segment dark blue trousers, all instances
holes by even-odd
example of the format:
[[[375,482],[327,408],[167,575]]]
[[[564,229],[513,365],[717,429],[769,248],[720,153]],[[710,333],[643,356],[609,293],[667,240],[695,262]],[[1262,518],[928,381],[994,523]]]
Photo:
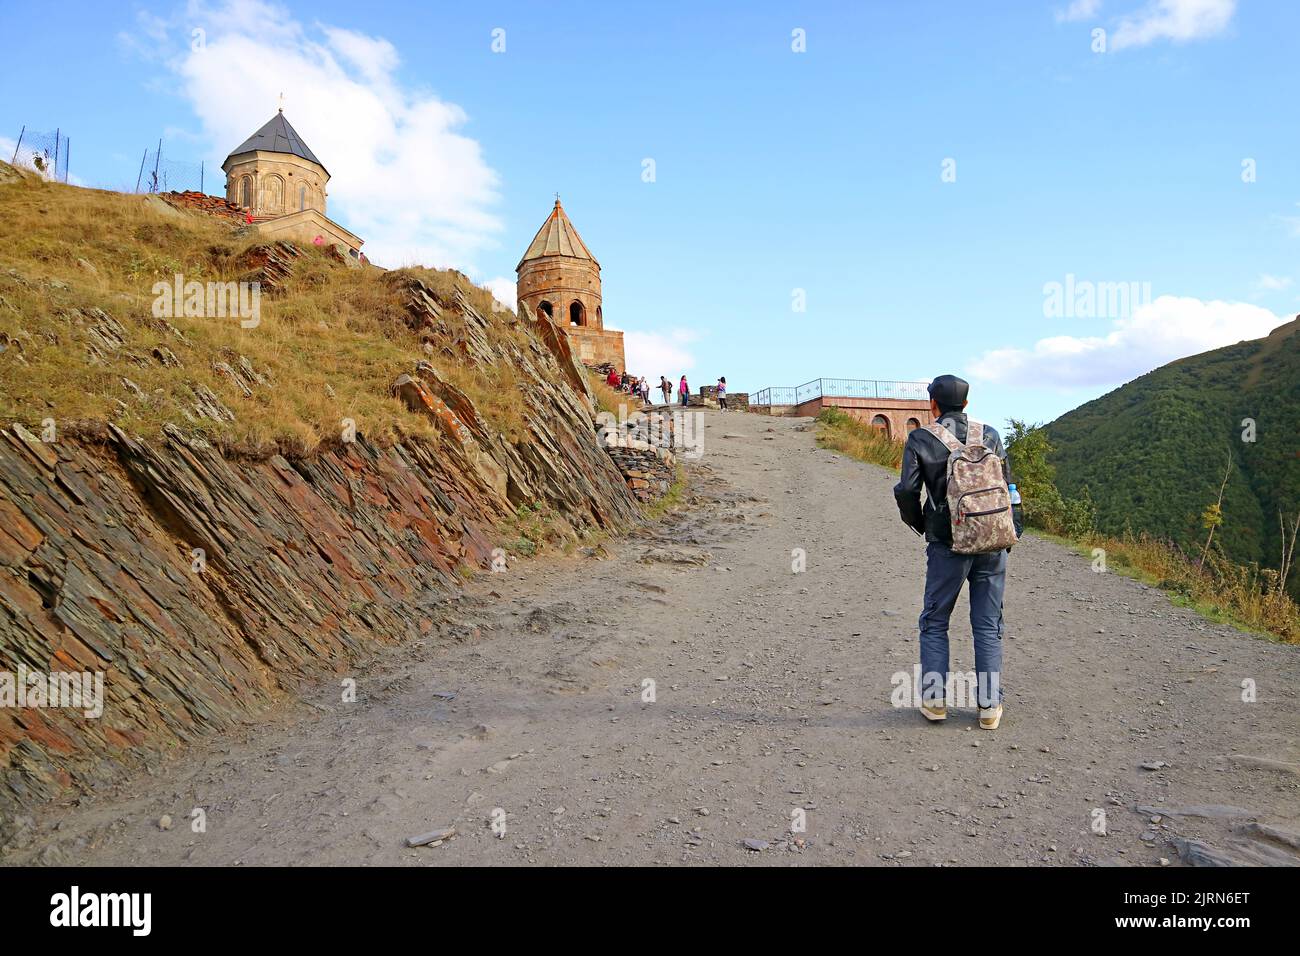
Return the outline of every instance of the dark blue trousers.
[[[1002,700],[1001,675],[1003,647],[1003,603],[1007,554],[1005,550],[979,555],[958,554],[942,543],[930,542],[927,547],[927,568],[923,609],[919,619],[920,641],[921,687],[923,700],[932,701],[942,700],[949,677],[949,620],[964,581],[969,583],[970,619],[974,642],[978,707],[992,707]]]

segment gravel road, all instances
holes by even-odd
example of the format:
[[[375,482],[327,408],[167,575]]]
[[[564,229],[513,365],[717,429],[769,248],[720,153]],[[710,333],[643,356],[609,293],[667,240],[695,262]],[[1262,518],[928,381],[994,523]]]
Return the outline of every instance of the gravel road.
[[[339,675],[242,737],[214,740],[113,792],[97,793],[41,814],[36,841],[10,862],[98,864],[343,864],[358,865],[571,864],[1175,865],[1224,858],[1240,863],[1300,863],[1285,834],[1300,827],[1300,651],[1208,622],[1134,581],[1093,570],[1088,559],[1029,536],[1012,551],[1006,601],[1005,719],[997,732],[981,731],[969,707],[932,726],[913,709],[891,705],[892,679],[915,663],[924,544],[898,521],[887,471],[817,448],[809,421],[709,412],[702,460],[688,463],[686,507],[588,555],[515,563],[502,574],[483,574],[445,608],[439,640],[386,652],[357,673]],[[953,669],[973,668],[964,596],[953,617]],[[456,835],[433,845],[407,847],[406,838],[450,828]],[[356,680],[356,702],[341,702],[343,680]],[[806,571],[792,572],[795,548],[806,553]],[[1254,681],[1258,700],[1243,702],[1243,681]]]

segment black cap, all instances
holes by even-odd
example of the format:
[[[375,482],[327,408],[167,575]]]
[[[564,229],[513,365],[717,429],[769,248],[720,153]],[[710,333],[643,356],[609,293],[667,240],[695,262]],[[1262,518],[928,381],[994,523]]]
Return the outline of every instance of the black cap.
[[[928,393],[942,411],[956,411],[961,409],[967,401],[969,390],[969,382],[954,375],[946,374],[937,377],[928,385]]]

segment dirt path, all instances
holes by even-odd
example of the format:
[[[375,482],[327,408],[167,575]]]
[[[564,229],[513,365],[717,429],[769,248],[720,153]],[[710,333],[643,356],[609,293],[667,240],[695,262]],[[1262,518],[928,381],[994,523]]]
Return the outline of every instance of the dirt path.
[[[892,676],[913,666],[923,567],[923,544],[898,522],[887,472],[816,448],[808,422],[710,412],[703,461],[690,465],[692,507],[598,555],[481,576],[457,605],[459,643],[398,649],[356,675],[358,702],[342,704],[338,682],[321,686],[292,718],[168,764],[127,788],[48,813],[28,859],[95,864],[885,863],[890,864],[1181,864],[1172,841],[1191,836],[1261,863],[1280,851],[1244,838],[1250,819],[1296,829],[1300,806],[1299,648],[1278,646],[1199,619],[1130,579],[1093,573],[1087,560],[1041,540],[1026,539],[1012,553],[1007,591],[1006,716],[999,732],[980,732],[969,709],[934,727],[890,702]],[[973,667],[964,596],[953,618],[954,670]],[[403,838],[452,824],[459,835],[437,847],[406,848]],[[1145,807],[1203,807],[1153,824]],[[1242,680],[1256,681],[1259,702],[1242,702]],[[1106,811],[1107,836],[1092,833],[1094,810]],[[795,548],[806,549],[807,571],[790,571]],[[194,807],[206,812],[206,833],[191,832]],[[642,701],[646,678],[655,681],[655,702]],[[790,832],[799,809],[807,830]]]

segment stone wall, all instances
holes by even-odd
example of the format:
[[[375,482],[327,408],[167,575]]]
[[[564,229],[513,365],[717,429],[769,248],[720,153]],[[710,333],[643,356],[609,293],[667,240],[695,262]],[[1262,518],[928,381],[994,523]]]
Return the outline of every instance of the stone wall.
[[[363,241],[352,233],[326,217],[317,210],[309,209],[304,211],[255,222],[255,228],[270,239],[295,241],[305,245],[324,245],[342,247],[344,254],[350,257],[359,252]]]
[[[676,477],[675,458],[670,451],[651,445],[629,446],[611,446],[607,448],[608,453],[623,477],[629,489],[640,502],[647,503],[656,500],[668,491]]]
[[[489,335],[488,321],[458,294],[449,306],[409,275],[390,274],[407,298],[409,321],[421,332],[437,362],[507,363],[527,402],[526,436],[513,443],[491,429],[467,397],[443,380],[434,364],[420,362],[393,384],[393,398],[432,417],[438,437],[378,448],[362,436],[303,459],[228,460],[202,440],[172,425],[156,438],[128,434],[109,424],[47,445],[17,425],[0,431],[0,672],[102,672],[106,702],[99,718],[71,708],[0,707],[0,847],[21,837],[23,809],[119,779],[192,741],[253,720],[308,681],[343,672],[382,644],[437,639],[445,626],[437,610],[457,589],[459,570],[490,568],[495,524],[525,502],[542,504],[559,518],[557,535],[625,527],[639,519],[638,494],[592,435],[593,406],[571,355],[533,330],[524,349],[511,337]]]
[[[878,416],[885,419],[887,436],[902,442],[911,430],[929,419],[929,405],[927,401],[896,399],[835,397],[827,396],[812,399],[795,406],[793,414],[799,417],[816,417],[824,407],[837,407],[866,424],[871,424]]]
[[[315,209],[322,214],[327,214],[326,172],[320,165],[292,154],[256,151],[243,154],[226,168],[227,180],[226,200],[250,210],[255,216],[279,216],[305,209]],[[249,185],[249,195],[245,197],[243,187],[246,179]]]
[[[627,370],[624,348],[624,332],[616,330],[578,328],[570,326],[564,328],[580,361],[586,366],[612,365],[620,372]]]
[[[707,407],[716,408],[720,407],[717,396],[717,386],[701,386],[698,393],[699,403]],[[749,394],[742,392],[727,392],[728,410],[749,410]]]

